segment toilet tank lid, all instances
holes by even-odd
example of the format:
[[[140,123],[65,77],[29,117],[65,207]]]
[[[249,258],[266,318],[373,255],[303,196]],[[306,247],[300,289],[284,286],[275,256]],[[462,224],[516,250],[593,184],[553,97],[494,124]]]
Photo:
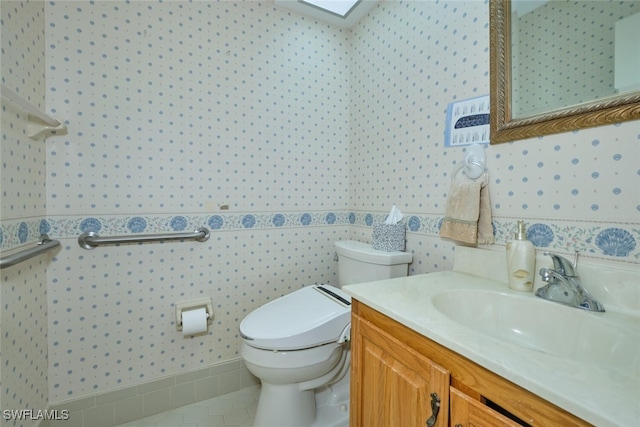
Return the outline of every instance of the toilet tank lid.
[[[412,254],[407,252],[395,251],[389,252],[373,249],[371,244],[350,240],[343,241],[335,241],[334,246],[339,256],[344,256],[359,261],[381,265],[386,265],[407,264],[412,262]]]

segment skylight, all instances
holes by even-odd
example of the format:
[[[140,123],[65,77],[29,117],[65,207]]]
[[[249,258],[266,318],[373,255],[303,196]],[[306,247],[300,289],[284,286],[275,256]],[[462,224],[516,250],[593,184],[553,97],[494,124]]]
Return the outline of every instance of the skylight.
[[[300,13],[318,20],[324,22],[343,28],[351,28],[356,24],[373,9],[380,0],[274,0],[275,5],[283,7]]]
[[[341,17],[346,17],[349,13],[360,0],[298,0],[302,3],[306,3],[310,5],[324,10],[337,15]]]

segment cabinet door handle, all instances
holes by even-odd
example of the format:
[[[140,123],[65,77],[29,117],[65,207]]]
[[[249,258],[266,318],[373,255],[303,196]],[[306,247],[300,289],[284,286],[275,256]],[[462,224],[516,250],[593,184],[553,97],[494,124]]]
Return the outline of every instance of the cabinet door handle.
[[[433,392],[435,393],[431,393],[431,404],[432,414],[426,422],[427,427],[432,427],[435,425],[440,407],[440,399],[437,394],[438,393]]]

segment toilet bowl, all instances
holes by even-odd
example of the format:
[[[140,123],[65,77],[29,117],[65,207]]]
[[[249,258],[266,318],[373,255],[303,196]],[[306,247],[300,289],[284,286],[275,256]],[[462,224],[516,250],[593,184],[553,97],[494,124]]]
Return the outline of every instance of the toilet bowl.
[[[262,386],[254,423],[254,427],[291,427],[312,426],[316,413],[315,389],[338,381],[348,372],[350,316],[350,297],[338,289],[328,285],[306,287],[270,302],[252,312],[241,322],[240,331],[242,337],[241,354],[249,371],[261,380]]]
[[[314,285],[304,287],[259,307],[244,318],[240,325],[241,353],[248,370],[261,380],[262,385],[253,427],[312,427],[317,418],[316,407],[316,393],[319,389],[338,383],[348,391],[350,347],[351,297],[332,285]],[[407,274],[407,267],[413,256],[403,252],[385,252],[373,250],[370,245],[361,242],[343,241],[335,244],[338,256],[341,281],[340,285],[396,277]],[[376,277],[370,276],[373,269]]]

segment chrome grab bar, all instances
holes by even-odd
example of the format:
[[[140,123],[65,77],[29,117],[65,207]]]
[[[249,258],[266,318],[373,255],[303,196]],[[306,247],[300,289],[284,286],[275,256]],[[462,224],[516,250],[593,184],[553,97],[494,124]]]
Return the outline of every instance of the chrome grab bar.
[[[196,240],[202,243],[210,238],[210,232],[206,227],[202,227],[193,232],[166,233],[139,235],[134,234],[130,235],[113,236],[107,237],[102,237],[94,232],[84,232],[78,237],[78,242],[81,247],[89,250],[101,245],[106,245],[124,243],[138,243],[157,242],[179,240]]]
[[[49,239],[48,235],[44,234],[40,238],[41,240],[37,242],[35,246],[25,249],[5,257],[0,258],[0,269],[8,268],[43,253],[60,246],[60,241]]]

